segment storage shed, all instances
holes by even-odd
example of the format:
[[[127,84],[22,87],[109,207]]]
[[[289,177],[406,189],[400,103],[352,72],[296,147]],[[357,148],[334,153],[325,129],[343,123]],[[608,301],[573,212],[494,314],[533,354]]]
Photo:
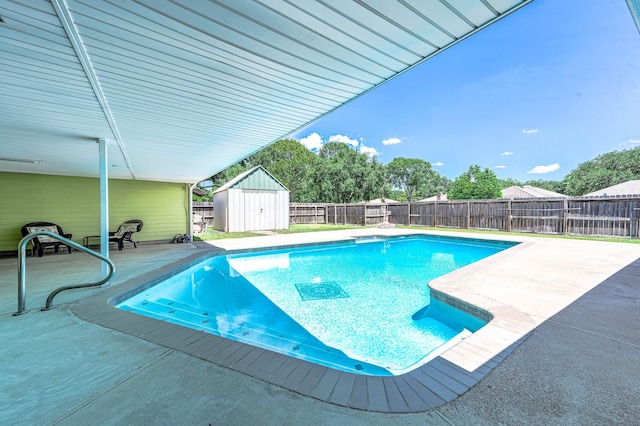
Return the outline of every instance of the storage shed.
[[[289,229],[289,190],[261,166],[257,166],[232,179],[213,193],[214,215],[214,228],[221,231],[230,232],[255,231],[285,229]]]

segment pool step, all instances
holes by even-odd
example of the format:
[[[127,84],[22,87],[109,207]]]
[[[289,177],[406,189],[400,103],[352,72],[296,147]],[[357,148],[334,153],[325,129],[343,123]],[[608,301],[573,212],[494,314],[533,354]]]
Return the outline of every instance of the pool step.
[[[237,322],[229,322],[216,317],[203,309],[198,312],[193,312],[193,308],[183,303],[168,299],[159,299],[155,301],[147,301],[134,307],[124,306],[121,309],[202,331],[250,344],[266,349],[329,366],[343,371],[360,372],[369,372],[369,374],[381,374],[387,371],[380,367],[361,361],[350,358],[342,352],[325,345],[319,345],[305,342],[303,338],[295,340],[295,336],[286,336],[281,332],[256,324],[247,321]],[[236,332],[221,332],[218,327],[222,324],[234,328]]]

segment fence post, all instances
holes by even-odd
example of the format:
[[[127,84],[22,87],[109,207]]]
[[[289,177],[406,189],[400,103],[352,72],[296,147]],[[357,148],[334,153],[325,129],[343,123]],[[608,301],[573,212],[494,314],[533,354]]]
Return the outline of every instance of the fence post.
[[[507,224],[507,231],[510,232],[512,231],[512,201],[510,198],[508,201],[508,206],[507,213],[508,211]]]
[[[568,200],[566,197],[563,201],[563,208],[564,206],[563,213],[563,233],[565,236],[568,232],[567,227],[568,229]]]
[[[470,206],[471,202],[469,201],[467,201],[467,229],[470,229]]]
[[[438,226],[438,216],[437,212],[438,206],[438,202],[436,201],[434,205],[434,227],[437,228]]]

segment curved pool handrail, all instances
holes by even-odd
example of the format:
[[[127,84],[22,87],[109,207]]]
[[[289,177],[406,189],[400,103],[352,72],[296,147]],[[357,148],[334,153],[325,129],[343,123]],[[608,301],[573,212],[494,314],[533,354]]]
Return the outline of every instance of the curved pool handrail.
[[[45,231],[37,231],[26,236],[19,242],[18,247],[18,311],[13,314],[14,316],[23,314],[29,312],[25,309],[26,301],[26,245],[32,239],[38,236],[45,235],[61,241],[65,244],[91,255],[108,264],[109,270],[105,278],[97,282],[73,285],[69,285],[57,288],[48,296],[45,307],[41,310],[47,310],[52,309],[53,298],[59,293],[65,290],[90,287],[99,286],[109,281],[115,273],[115,265],[110,259],[90,249],[72,241],[56,233]]]

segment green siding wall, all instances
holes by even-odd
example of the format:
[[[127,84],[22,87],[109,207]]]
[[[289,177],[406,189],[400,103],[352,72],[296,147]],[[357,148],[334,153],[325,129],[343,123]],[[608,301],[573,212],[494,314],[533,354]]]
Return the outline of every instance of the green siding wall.
[[[72,233],[74,242],[82,243],[83,236],[99,234],[100,213],[99,208],[99,179],[88,178],[13,173],[0,172],[0,251],[15,251],[21,238],[20,229],[27,222],[44,221],[56,223],[61,226],[66,233]],[[109,230],[114,232],[123,221],[130,219],[141,219],[145,223],[142,232],[135,236],[137,241],[171,240],[176,234],[188,232],[189,221],[188,214],[188,191],[184,184],[110,179],[109,184]]]

